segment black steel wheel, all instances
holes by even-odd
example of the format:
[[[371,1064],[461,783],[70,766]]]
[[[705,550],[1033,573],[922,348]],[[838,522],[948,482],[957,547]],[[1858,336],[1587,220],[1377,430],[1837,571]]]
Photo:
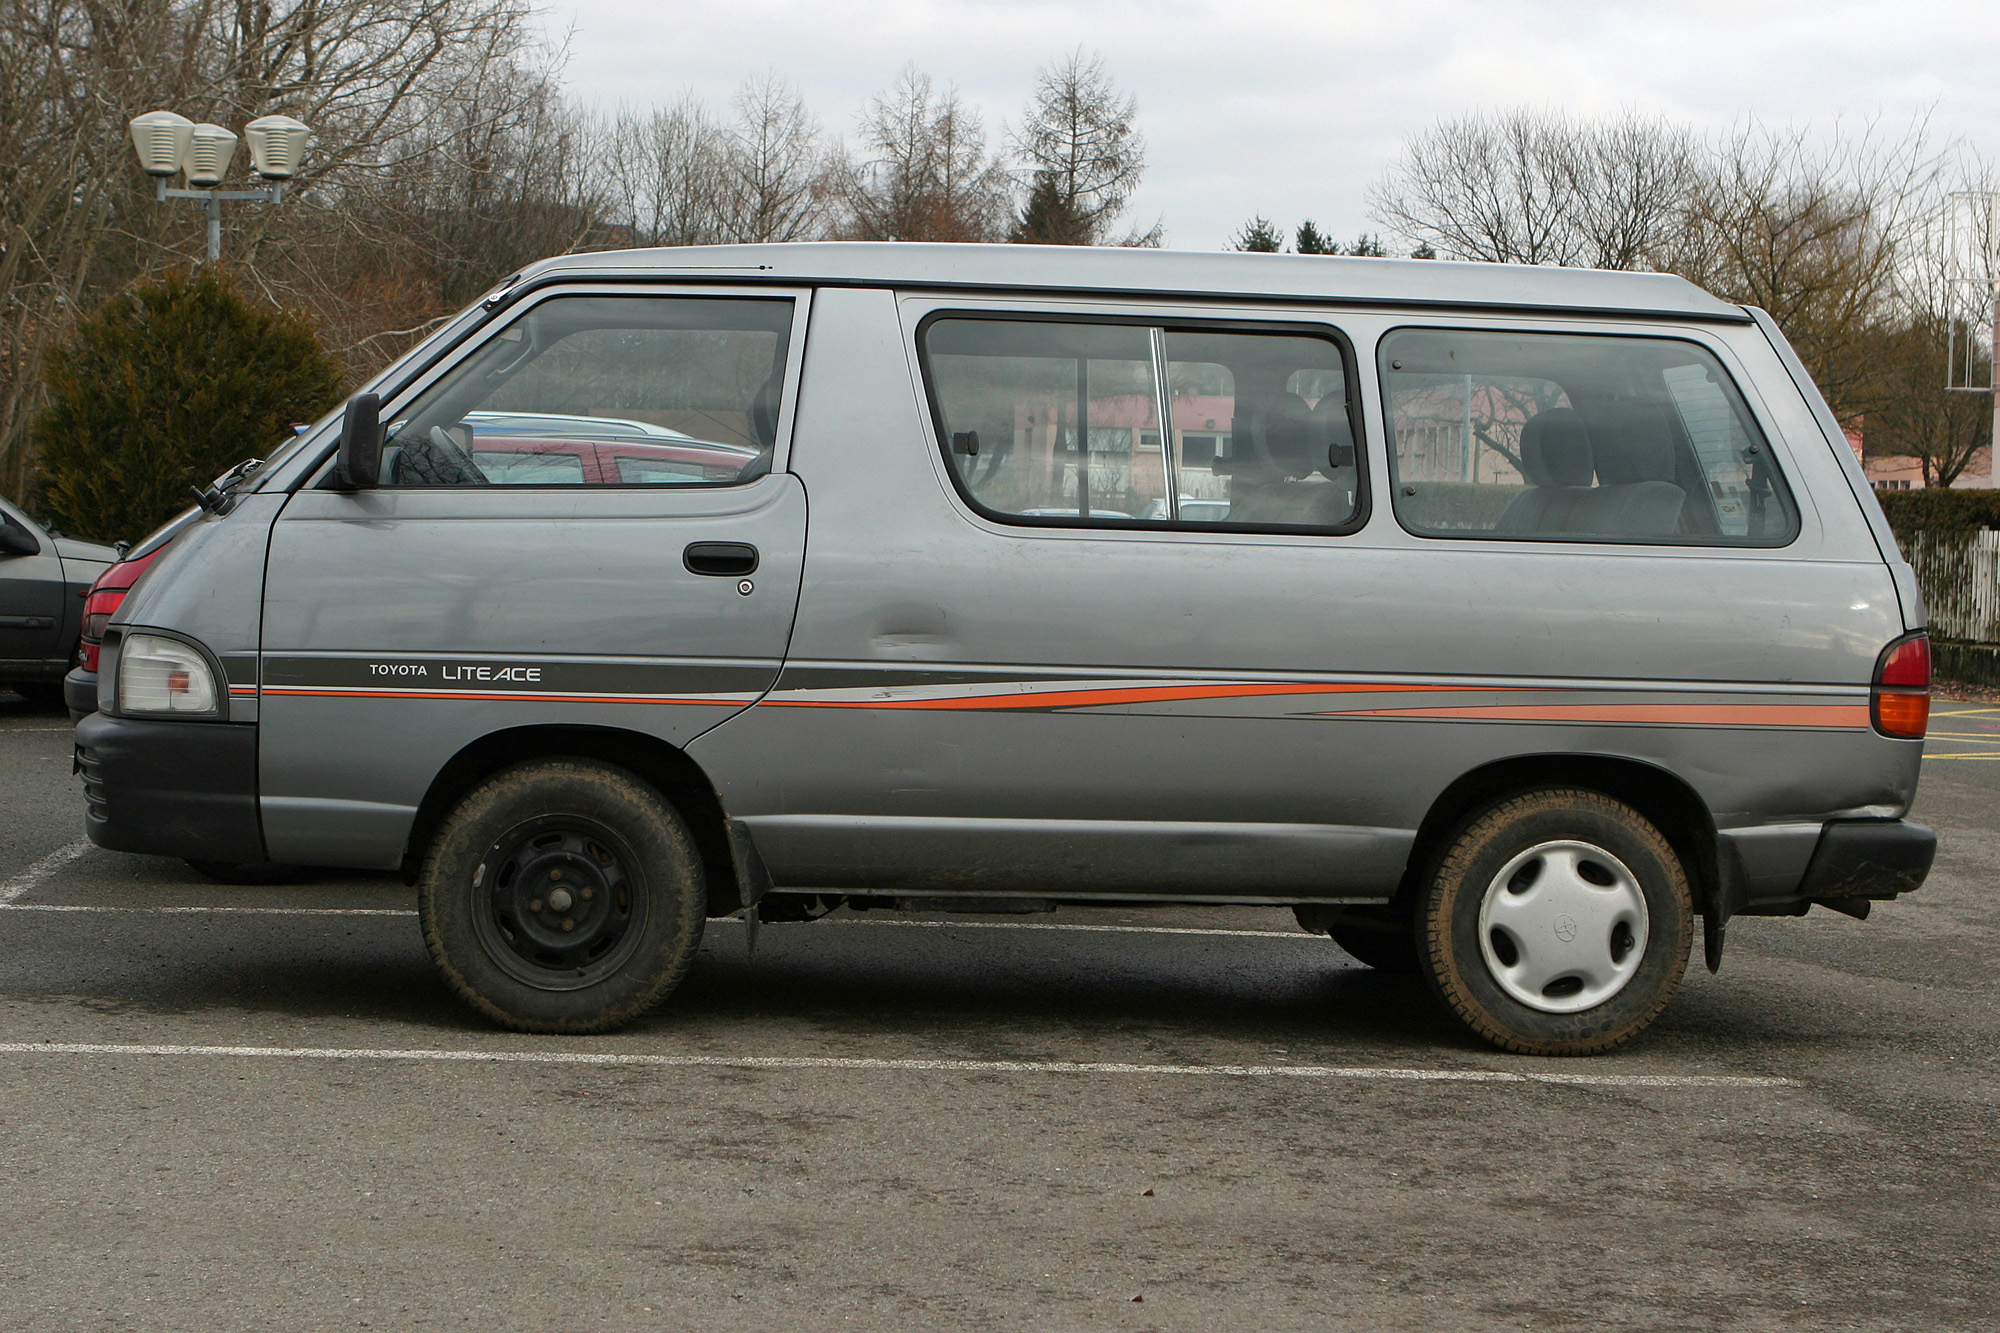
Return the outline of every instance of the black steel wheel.
[[[531,1032],[596,1032],[624,1025],[661,1001],[681,981],[699,945],[707,902],[700,857],[681,818],[657,791],[625,770],[589,759],[553,759],[527,763],[496,775],[470,793],[440,828],[419,883],[419,905],[427,942],[440,969],[464,998],[502,1025]]]

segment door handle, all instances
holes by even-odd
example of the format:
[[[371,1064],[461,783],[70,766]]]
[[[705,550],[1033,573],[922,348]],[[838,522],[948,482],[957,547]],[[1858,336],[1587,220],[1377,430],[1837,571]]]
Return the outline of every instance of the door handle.
[[[739,577],[754,573],[759,566],[759,552],[753,545],[733,542],[697,542],[686,546],[683,556],[684,566],[692,573],[709,576]]]
[[[50,629],[56,624],[52,617],[34,616],[0,616],[0,628],[23,629]],[[752,554],[754,562],[754,550]]]

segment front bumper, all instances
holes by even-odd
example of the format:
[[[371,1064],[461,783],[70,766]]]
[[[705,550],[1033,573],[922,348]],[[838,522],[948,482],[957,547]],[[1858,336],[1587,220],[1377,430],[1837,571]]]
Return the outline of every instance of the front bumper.
[[[111,850],[236,863],[265,862],[257,799],[257,731],[254,725],[209,721],[164,721],[117,718],[94,712],[76,725],[76,765],[84,780],[87,835],[93,843]]]

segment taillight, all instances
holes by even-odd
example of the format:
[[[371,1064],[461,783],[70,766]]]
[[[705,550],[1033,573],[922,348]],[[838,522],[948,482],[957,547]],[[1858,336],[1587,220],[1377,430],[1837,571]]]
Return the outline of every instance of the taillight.
[[[1926,734],[1930,699],[1931,667],[1927,633],[1919,631],[1893,642],[1884,649],[1878,661],[1871,693],[1871,714],[1875,728],[1882,734],[1897,738],[1922,739]]]
[[[84,669],[93,673],[97,671],[102,640],[110,619],[129,592],[129,587],[93,590],[86,598],[81,631],[80,664]]]

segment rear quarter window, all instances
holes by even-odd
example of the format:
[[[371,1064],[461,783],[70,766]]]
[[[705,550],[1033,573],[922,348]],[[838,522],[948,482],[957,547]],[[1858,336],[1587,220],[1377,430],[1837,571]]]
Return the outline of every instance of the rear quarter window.
[[[1397,517],[1414,534],[1437,537],[1776,547],[1798,534],[1797,510],[1767,442],[1720,361],[1696,343],[1670,338],[1401,328],[1384,338],[1379,349]]]

